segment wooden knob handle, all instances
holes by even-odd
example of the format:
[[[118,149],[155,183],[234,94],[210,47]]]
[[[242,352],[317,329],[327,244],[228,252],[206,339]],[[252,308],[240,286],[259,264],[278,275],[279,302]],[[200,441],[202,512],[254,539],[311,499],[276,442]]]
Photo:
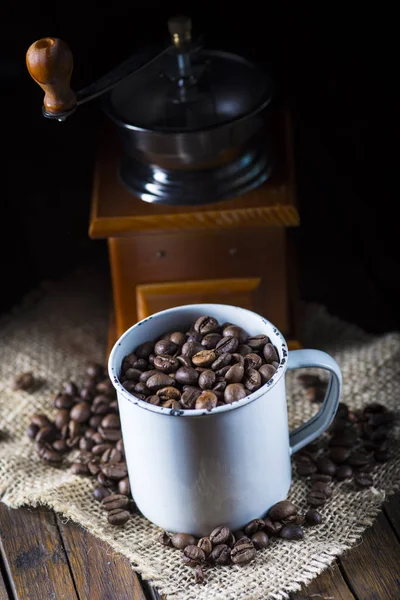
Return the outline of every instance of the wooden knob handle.
[[[45,92],[44,105],[47,112],[55,115],[63,113],[73,108],[76,104],[76,96],[69,86],[73,68],[73,56],[67,44],[61,40],[56,38],[47,37],[34,42],[29,48],[26,54],[26,62],[28,70],[31,76]]]

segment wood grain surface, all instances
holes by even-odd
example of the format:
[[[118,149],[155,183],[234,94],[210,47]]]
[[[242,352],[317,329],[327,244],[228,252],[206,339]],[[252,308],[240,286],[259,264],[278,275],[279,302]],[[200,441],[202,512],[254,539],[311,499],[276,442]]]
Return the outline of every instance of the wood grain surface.
[[[100,541],[76,524],[71,522],[64,523],[49,510],[25,508],[11,510],[0,504],[0,544],[3,566],[0,576],[0,600],[145,600],[149,598],[156,600],[164,600],[160,594],[135,574],[126,558],[117,554],[106,544]],[[292,594],[293,599],[311,600],[400,600],[399,578],[400,570],[400,542],[397,536],[400,511],[400,492],[389,497],[373,526],[367,529],[360,542],[299,592]]]
[[[137,575],[132,569],[127,559],[113,550],[109,545],[94,537],[77,524],[70,521],[65,523],[58,517],[58,524],[71,568],[79,598],[90,600],[106,599],[111,600],[146,600]]]
[[[0,547],[14,597],[18,600],[77,600],[74,582],[69,567],[68,560],[58,528],[54,513],[46,508],[15,510],[7,508],[4,504],[0,504]]]

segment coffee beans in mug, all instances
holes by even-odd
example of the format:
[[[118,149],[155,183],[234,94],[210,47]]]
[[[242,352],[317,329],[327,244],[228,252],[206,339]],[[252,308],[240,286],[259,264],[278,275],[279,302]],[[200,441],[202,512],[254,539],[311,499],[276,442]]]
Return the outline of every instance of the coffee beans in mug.
[[[215,318],[205,315],[196,320],[189,328],[161,335],[158,340],[150,340],[133,349],[123,360],[121,366],[120,381],[128,392],[149,403],[174,410],[204,409],[209,411],[222,404],[228,404],[242,400],[273,378],[279,365],[279,353],[265,334],[251,336],[242,328],[232,323],[220,324]],[[154,395],[158,395],[161,388],[172,386],[178,391],[176,397],[170,398],[161,397],[159,402],[154,400]],[[187,386],[192,386],[196,391],[187,392]],[[138,365],[138,358],[143,362]]]

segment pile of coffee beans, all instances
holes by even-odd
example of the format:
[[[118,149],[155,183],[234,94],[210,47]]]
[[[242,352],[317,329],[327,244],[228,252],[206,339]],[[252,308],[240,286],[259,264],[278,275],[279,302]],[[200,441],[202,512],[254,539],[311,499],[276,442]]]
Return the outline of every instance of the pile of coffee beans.
[[[101,502],[108,516],[109,524],[123,526],[137,509],[131,496],[126,464],[115,390],[102,365],[90,364],[87,368],[86,376],[80,390],[76,383],[72,381],[66,383],[61,391],[55,395],[51,402],[56,411],[54,420],[50,420],[45,414],[35,414],[27,431],[28,436],[34,440],[34,448],[39,457],[50,465],[60,467],[64,466],[64,456],[73,450],[77,455],[69,469],[75,474],[95,478],[98,484],[94,490],[94,497]]]
[[[266,547],[271,537],[300,541],[304,536],[304,527],[322,524],[322,515],[318,511],[332,496],[335,482],[348,481],[355,489],[372,487],[374,467],[392,458],[391,430],[395,422],[395,414],[379,403],[368,404],[362,411],[351,411],[344,403],[340,403],[336,416],[326,433],[293,456],[297,474],[308,479],[309,486],[306,499],[307,507],[303,515],[289,499],[279,502],[270,509],[266,517],[252,520],[240,531],[232,532],[223,525],[213,530],[208,536],[198,539],[189,533],[161,534],[160,541],[163,545],[181,550],[184,564],[195,569],[195,581],[200,584],[205,581],[204,570],[208,565],[247,564],[254,559],[257,551]],[[124,359],[122,372],[129,377],[123,381],[127,390],[132,384],[145,386],[151,377],[169,376],[175,385],[151,384],[145,395],[133,388],[133,393],[149,401],[173,407],[172,400],[182,408],[197,408],[197,400],[206,392],[219,398],[213,405],[235,400],[224,396],[229,386],[240,386],[242,398],[252,390],[248,380],[256,381],[255,371],[261,379],[260,386],[265,382],[265,372],[269,369],[272,377],[278,363],[274,359],[277,351],[264,336],[249,337],[235,325],[225,324],[219,327],[211,321],[212,332],[202,328],[212,317],[201,317],[188,333],[171,333],[156,342],[148,342]],[[64,457],[71,451],[76,455],[70,468],[73,474],[95,478],[97,482],[93,494],[105,510],[109,523],[118,527],[123,526],[137,510],[130,491],[115,390],[102,365],[92,364],[87,367],[86,376],[81,387],[72,381],[66,383],[51,401],[56,414],[53,421],[43,414],[35,414],[27,432],[39,457],[50,465],[61,468],[65,465]],[[322,402],[327,384],[317,376],[307,374],[299,377],[311,402]],[[213,362],[203,367],[199,366],[212,343],[217,347],[220,342],[228,345],[225,351],[217,352]],[[169,361],[176,366],[175,360],[184,366],[168,373],[159,368]],[[197,351],[196,331],[205,350]],[[151,361],[157,366],[147,378]],[[234,366],[237,372],[234,378],[229,372]],[[186,375],[176,377],[181,368]],[[130,369],[136,373],[131,380]],[[196,399],[189,402],[192,393]]]
[[[389,438],[396,421],[396,414],[377,402],[369,404],[359,411],[351,411],[346,404],[340,403],[335,417],[327,432],[293,456],[297,474],[308,479],[310,486],[307,496],[309,506],[317,508],[323,506],[332,495],[334,482],[347,481],[359,489],[372,487],[374,482],[373,473],[376,467],[392,458],[391,448],[394,442]],[[300,380],[305,388],[306,397],[312,402],[319,402],[323,400],[326,388],[325,382],[316,375],[300,375]]]
[[[271,537],[277,537],[289,540],[301,540],[304,536],[304,530],[302,526],[313,526],[322,523],[322,516],[314,509],[310,509],[304,514],[300,514],[296,506],[289,499],[277,503],[271,507],[266,517],[252,520],[241,530],[231,532],[227,526],[216,527],[209,535],[199,539],[188,533],[180,533],[170,534],[163,532],[159,539],[160,543],[182,551],[182,558],[185,565],[195,568],[195,582],[204,583],[204,568],[211,565],[227,565],[231,564],[244,565],[254,560],[257,551],[266,548]]]
[[[279,356],[277,350],[265,334],[251,336],[239,326],[229,323],[219,324],[217,320],[210,316],[201,316],[186,332],[178,331],[165,333],[156,340],[146,342],[133,349],[131,353],[124,357],[121,367],[120,381],[127,391],[138,398],[151,404],[175,410],[205,409],[210,410],[216,407],[241,400],[272,379],[279,364]]]

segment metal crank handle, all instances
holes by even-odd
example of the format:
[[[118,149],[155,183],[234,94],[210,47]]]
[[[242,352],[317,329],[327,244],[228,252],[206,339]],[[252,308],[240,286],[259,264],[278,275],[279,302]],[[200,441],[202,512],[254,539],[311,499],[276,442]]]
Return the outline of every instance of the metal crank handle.
[[[130,74],[150,65],[172,49],[172,44],[162,50],[152,51],[133,55],[103,77],[76,93],[69,87],[73,68],[73,57],[69,46],[63,41],[57,38],[47,37],[36,41],[29,48],[26,54],[26,62],[29,73],[34,80],[45,92],[43,107],[43,115],[48,118],[63,121],[74,112],[79,105],[86,103],[108,91]]]

